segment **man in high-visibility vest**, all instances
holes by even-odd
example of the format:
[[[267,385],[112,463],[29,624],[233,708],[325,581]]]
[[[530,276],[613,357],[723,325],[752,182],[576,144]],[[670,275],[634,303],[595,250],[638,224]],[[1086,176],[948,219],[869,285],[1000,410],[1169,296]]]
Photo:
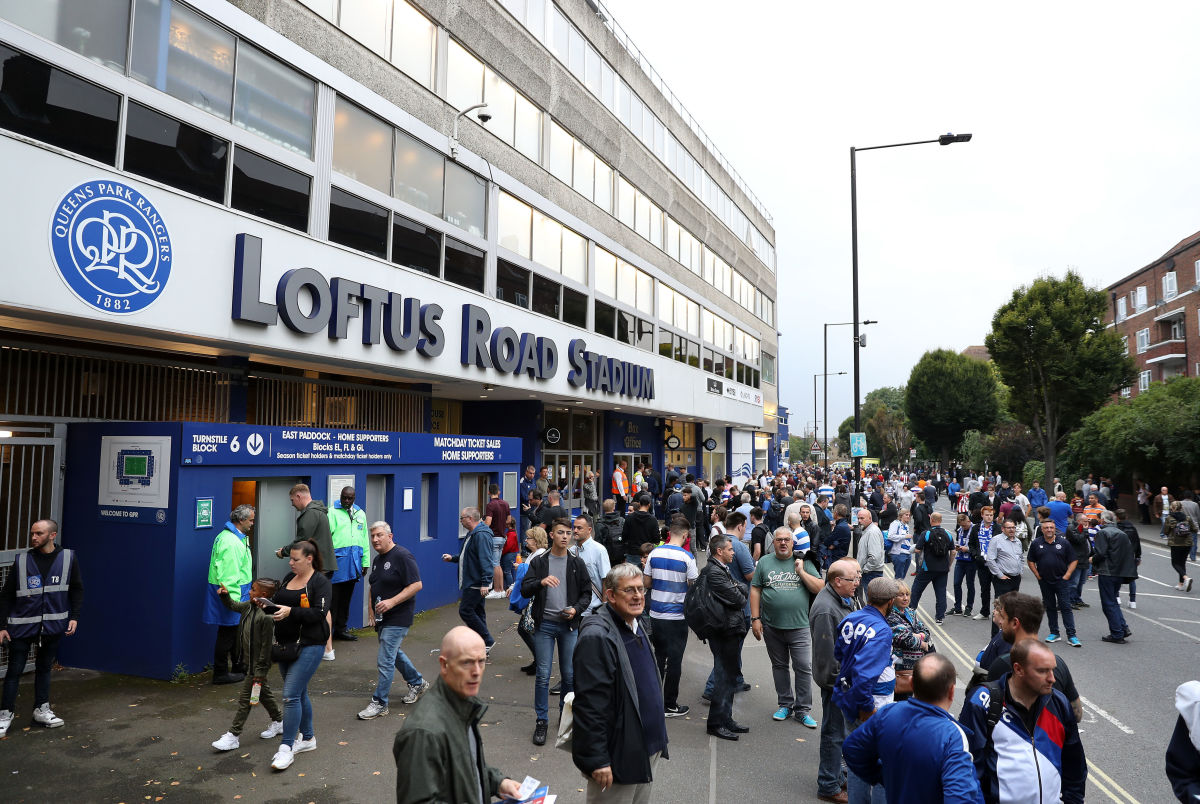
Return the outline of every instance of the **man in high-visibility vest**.
[[[611,492],[616,505],[617,512],[624,517],[626,511],[627,501],[629,495],[629,487],[626,473],[627,461],[621,459],[615,467],[612,476]]]
[[[62,727],[65,722],[50,709],[49,696],[51,673],[60,639],[75,634],[82,602],[83,589],[75,552],[55,546],[58,526],[54,520],[44,519],[33,523],[30,533],[31,550],[17,556],[0,593],[0,644],[8,647],[8,662],[0,711],[0,737],[5,736],[13,721],[19,683],[32,646],[37,646],[34,686],[35,706],[32,720],[48,728]]]
[[[214,651],[212,684],[228,684],[241,682],[244,678],[244,660],[238,649],[238,630],[241,616],[221,603],[218,591],[221,586],[227,588],[231,601],[244,601],[248,599],[251,584],[253,580],[252,555],[247,543],[247,537],[254,525],[256,513],[253,506],[244,503],[233,510],[224,528],[216,537],[212,547],[203,619],[205,623],[218,626]]]
[[[354,487],[346,486],[341,491],[340,498],[328,511],[328,519],[334,551],[338,566],[331,579],[333,593],[332,598],[333,640],[356,641],[357,637],[348,630],[349,608],[356,584],[370,566],[370,556],[366,516],[365,512],[355,504],[356,495]]]

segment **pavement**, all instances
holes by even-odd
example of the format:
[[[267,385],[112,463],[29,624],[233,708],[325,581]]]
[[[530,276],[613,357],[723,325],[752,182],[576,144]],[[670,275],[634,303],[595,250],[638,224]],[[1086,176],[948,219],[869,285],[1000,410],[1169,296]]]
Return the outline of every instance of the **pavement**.
[[[398,677],[390,714],[369,722],[356,720],[374,688],[377,641],[369,629],[355,643],[335,642],[337,659],[322,664],[310,685],[318,750],[299,755],[290,769],[276,773],[268,767],[278,742],[257,737],[269,718],[253,710],[237,750],[220,754],[209,745],[229,729],[239,685],[212,686],[207,674],[167,682],[69,669],[54,672],[51,705],[67,725],[50,730],[31,723],[32,676],[23,678],[14,726],[0,744],[3,802],[380,802],[393,800],[397,767],[390,752],[393,738],[410,707],[398,702],[405,685]],[[1172,800],[1162,770],[1162,755],[1174,724],[1174,686],[1195,676],[1196,643],[1200,641],[1200,592],[1187,596],[1167,588],[1175,582],[1155,527],[1145,527],[1138,610],[1125,612],[1135,635],[1127,646],[1104,645],[1098,638],[1105,631],[1094,582],[1084,592],[1092,607],[1077,613],[1083,649],[1054,646],[1067,658],[1085,702],[1083,733],[1090,764],[1089,799],[1131,804]],[[667,720],[671,759],[658,765],[654,802],[725,802],[751,793],[759,802],[815,801],[819,733],[794,721],[772,722],[776,702],[765,647],[750,636],[743,652],[744,672],[753,689],[735,698],[735,718],[752,729],[735,744],[705,735],[706,707],[699,696],[712,661],[705,644],[689,639],[679,701],[692,707],[688,717]],[[498,641],[479,696],[489,705],[482,727],[487,761],[518,781],[528,774],[548,783],[562,804],[583,802],[584,780],[565,751],[531,744],[533,679],[517,669],[531,660],[504,601],[488,602],[488,623]],[[405,652],[428,680],[437,674],[436,650],[444,633],[459,622],[456,606],[448,606],[419,615],[404,644]],[[961,680],[988,636],[989,624],[951,616],[943,626],[933,626],[935,644],[958,664]],[[1037,590],[1028,573],[1022,591]],[[819,695],[811,713],[820,720]]]

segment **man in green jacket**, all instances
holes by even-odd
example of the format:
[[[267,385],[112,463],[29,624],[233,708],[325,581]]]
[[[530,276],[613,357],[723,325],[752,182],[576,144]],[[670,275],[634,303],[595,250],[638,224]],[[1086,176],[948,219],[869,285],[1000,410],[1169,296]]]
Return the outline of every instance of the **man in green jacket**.
[[[452,804],[486,804],[496,797],[516,798],[520,789],[519,783],[506,777],[500,770],[486,765],[479,726],[487,707],[477,696],[486,664],[486,650],[482,637],[465,625],[450,630],[442,640],[439,658],[439,677],[432,687],[418,702],[395,737],[393,751],[398,770],[396,787],[398,804],[417,804],[423,802],[448,802]]]

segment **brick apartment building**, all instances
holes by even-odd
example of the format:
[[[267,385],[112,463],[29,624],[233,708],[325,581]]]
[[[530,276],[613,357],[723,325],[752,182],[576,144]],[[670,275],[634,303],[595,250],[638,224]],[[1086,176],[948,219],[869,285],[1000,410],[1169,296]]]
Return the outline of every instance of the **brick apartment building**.
[[[1111,301],[1106,325],[1115,327],[1124,340],[1128,354],[1134,357],[1138,373],[1136,383],[1120,392],[1122,397],[1134,396],[1153,382],[1162,381],[1174,376],[1200,376],[1200,231],[1182,240],[1158,259],[1108,286]]]

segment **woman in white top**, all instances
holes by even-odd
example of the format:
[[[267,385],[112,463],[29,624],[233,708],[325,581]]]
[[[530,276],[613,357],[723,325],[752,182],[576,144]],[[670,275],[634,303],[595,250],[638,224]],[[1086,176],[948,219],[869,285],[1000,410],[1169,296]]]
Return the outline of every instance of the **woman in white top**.
[[[895,578],[899,580],[905,577],[910,564],[914,547],[910,523],[911,513],[906,509],[901,509],[898,513],[897,519],[889,526],[887,538],[891,546],[889,553],[895,572]]]

